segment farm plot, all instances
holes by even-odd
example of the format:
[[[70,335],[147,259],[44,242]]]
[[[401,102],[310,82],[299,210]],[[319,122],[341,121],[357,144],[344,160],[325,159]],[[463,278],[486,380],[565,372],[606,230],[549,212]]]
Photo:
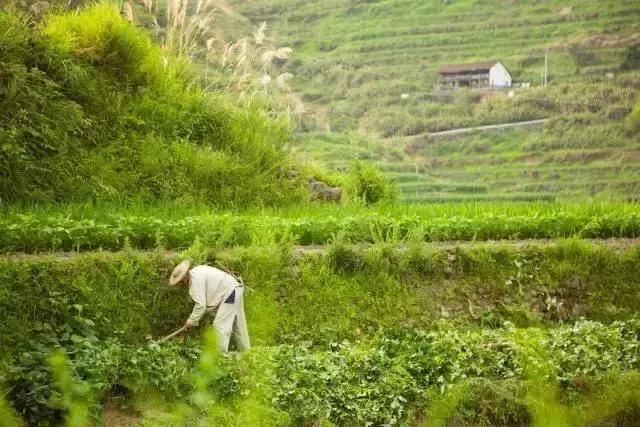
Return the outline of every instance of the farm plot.
[[[103,341],[87,338],[71,343],[72,360],[55,353],[50,373],[46,368],[46,355],[32,351],[30,365],[9,370],[9,377],[15,382],[14,395],[38,386],[36,395],[20,395],[16,405],[26,406],[31,421],[62,421],[62,408],[51,408],[39,403],[56,393],[55,381],[65,377],[73,380],[68,397],[78,422],[87,423],[100,418],[100,397],[110,393],[111,401],[128,399],[135,402],[119,410],[148,425],[190,425],[203,422],[230,425],[304,425],[310,423],[397,425],[451,425],[461,422],[465,425],[529,425],[544,419],[551,410],[579,425],[611,420],[636,421],[634,413],[640,376],[638,372],[639,321],[618,322],[608,325],[583,320],[572,325],[543,330],[538,328],[520,329],[509,327],[492,330],[462,332],[448,326],[429,332],[402,329],[381,332],[367,344],[336,343],[332,348],[313,350],[301,345],[258,348],[240,358],[221,359],[214,350],[214,337],[208,336],[203,350],[193,340],[177,344],[134,346],[124,345],[113,339]],[[80,384],[91,384],[91,398],[74,396],[72,390]],[[165,397],[150,408],[150,386]],[[33,374],[40,374],[35,385]],[[141,403],[145,392],[146,405]]]
[[[96,5],[67,11],[25,1],[0,14],[0,161],[0,421],[0,425],[225,426],[542,425],[640,425],[640,205],[635,201],[640,152],[624,121],[638,94],[637,50],[625,45],[638,39],[637,6],[621,0],[602,12],[600,2],[543,5],[520,3],[497,9],[488,2],[313,2],[275,0],[218,6],[246,29],[244,16],[282,16],[279,41],[265,36],[263,24],[254,35],[256,60],[271,56],[267,46],[291,45],[299,56],[270,70],[295,74],[302,101],[320,107],[318,123],[299,116],[298,126],[315,131],[292,140],[294,110],[279,113],[267,90],[209,85],[216,43],[247,61],[248,38],[232,46],[201,20],[185,25],[189,13],[213,7],[213,2],[172,2],[154,26],[154,40],[134,20],[164,8],[153,2]],[[242,353],[217,353],[209,319],[189,335],[166,342],[157,340],[182,324],[194,304],[184,286],[167,286],[169,272],[182,260],[229,268],[247,281],[246,310],[253,349]],[[432,98],[430,79],[413,78],[411,55],[422,56],[419,74],[433,78],[441,63],[472,59],[465,51],[514,64],[515,78],[532,81],[547,50],[553,67],[549,86],[484,98],[465,91],[448,100]],[[464,204],[396,205],[391,189],[371,166],[355,163],[349,176],[290,157],[289,145],[307,147],[331,168],[340,169],[353,158],[376,161],[397,177],[404,200],[458,200]],[[471,134],[457,140],[431,140],[424,132],[553,116],[543,128]],[[343,203],[329,206],[305,203],[307,176],[314,174],[345,189]],[[588,196],[603,202],[576,203],[542,202]],[[205,64],[191,68],[188,57],[199,61],[206,45]],[[237,73],[223,66],[214,79]],[[500,200],[509,202],[469,203],[470,199]],[[264,61],[255,76],[267,78]]]
[[[635,420],[636,393],[640,328],[636,318],[640,304],[636,290],[640,283],[640,246],[619,249],[577,239],[518,246],[493,244],[440,247],[418,242],[401,248],[384,242],[360,249],[336,241],[322,253],[298,253],[286,245],[241,247],[224,250],[195,245],[182,255],[213,265],[217,260],[241,274],[256,291],[247,297],[247,311],[254,348],[242,356],[222,357],[215,352],[212,337],[205,334],[204,345],[194,336],[182,342],[152,343],[181,323],[191,307],[184,290],[164,286],[168,273],[179,257],[161,252],[81,253],[69,259],[52,255],[0,259],[0,312],[4,313],[0,342],[1,383],[8,385],[6,397],[29,423],[63,419],[67,412],[88,421],[109,416],[104,406],[128,419],[153,425],[189,425],[202,421],[244,426],[263,420],[272,425],[304,425],[310,423],[416,425],[494,425],[533,424],[550,409],[580,425],[611,420]]]

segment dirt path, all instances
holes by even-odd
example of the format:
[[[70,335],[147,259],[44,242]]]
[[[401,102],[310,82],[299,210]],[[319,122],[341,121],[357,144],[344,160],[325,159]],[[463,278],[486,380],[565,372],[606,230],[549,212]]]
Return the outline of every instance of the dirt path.
[[[521,239],[519,240],[496,240],[474,241],[445,241],[425,242],[425,244],[431,247],[441,249],[452,249],[458,247],[468,247],[507,246],[517,248],[534,245],[551,245],[562,239]],[[593,244],[599,244],[620,251],[624,251],[635,245],[640,245],[640,238],[610,238],[606,239],[580,239],[583,241]],[[307,246],[296,246],[294,250],[299,253],[323,253],[326,249],[326,245],[309,245]],[[405,243],[400,243],[395,246],[399,249],[404,249],[408,247]],[[367,247],[372,244],[364,243],[353,245],[359,247]]]
[[[406,141],[412,141],[427,138],[433,138],[451,136],[485,130],[499,130],[508,128],[525,127],[543,124],[549,122],[550,119],[541,119],[518,122],[497,124],[454,129],[436,132],[430,132],[407,136],[403,138]],[[394,138],[386,138],[390,140]]]
[[[116,406],[113,402],[107,402],[103,408],[101,413],[102,419],[101,425],[105,427],[128,427],[139,426],[142,421],[142,417],[121,409]]]
[[[498,124],[473,127],[465,128],[461,128],[438,132],[429,133],[429,136],[433,137],[436,136],[442,136],[459,134],[482,130],[501,129],[507,128],[528,126],[546,123],[551,119],[537,119],[539,120],[534,120],[519,122]]]
[[[533,245],[551,245],[561,239],[522,239],[520,240],[497,240],[475,241],[457,241],[425,242],[425,244],[433,248],[446,250],[458,247],[467,248],[473,246],[477,247],[502,246],[517,248]],[[52,258],[61,261],[73,259],[79,255],[98,252],[96,251],[82,251],[80,252],[47,252],[31,254],[27,253],[10,253],[0,254],[0,258],[15,261],[46,259]],[[610,238],[606,239],[582,239],[582,241],[593,244],[599,244],[617,251],[623,252],[636,245],[640,245],[640,238]],[[326,250],[328,245],[303,245],[294,246],[294,252],[301,254],[323,254]],[[137,256],[152,256],[156,254],[156,250],[140,250],[134,249],[127,252]],[[98,251],[105,256],[123,256],[126,251]],[[164,258],[173,258],[178,257],[180,251],[174,250],[163,251]],[[354,248],[365,248],[373,245],[369,243],[352,244]],[[400,242],[395,245],[397,249],[402,250],[408,248],[406,243]],[[234,248],[224,248],[221,252],[232,252]]]

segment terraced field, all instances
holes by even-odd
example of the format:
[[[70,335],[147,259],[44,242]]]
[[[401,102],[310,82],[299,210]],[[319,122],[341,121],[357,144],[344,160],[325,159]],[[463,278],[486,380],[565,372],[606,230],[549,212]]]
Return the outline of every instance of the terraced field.
[[[15,252],[0,256],[0,312],[4,313],[0,342],[0,381],[11,404],[29,424],[75,419],[75,425],[154,426],[207,424],[280,426],[327,422],[342,425],[365,423],[396,425],[534,425],[548,418],[561,427],[637,423],[640,336],[638,283],[640,250],[638,212],[628,206],[566,206],[565,215],[551,217],[542,204],[468,206],[461,217],[445,218],[462,205],[442,205],[430,213],[422,206],[423,221],[387,211],[398,222],[410,220],[414,227],[440,225],[443,238],[483,239],[487,229],[500,232],[505,241],[428,243],[376,224],[356,214],[358,208],[299,208],[279,212],[280,220],[258,215],[176,219],[185,212],[148,206],[155,218],[123,217],[111,225],[104,221],[117,207],[102,211],[72,205],[48,216],[8,214],[14,225],[3,224],[3,234],[44,253],[25,255],[2,239],[2,249]],[[191,308],[185,289],[163,285],[174,264],[187,256],[196,263],[225,266],[242,275],[252,290],[245,298],[253,349],[245,354],[221,357],[215,349],[215,336],[204,325],[185,339],[162,343],[155,340],[180,325]],[[265,231],[286,235],[273,225],[289,224],[304,236],[336,236],[319,248],[294,248],[294,240],[264,237]],[[579,236],[598,230],[633,238],[588,241]],[[518,241],[518,227],[529,229],[536,237],[565,235],[571,238]],[[357,233],[362,224],[371,227],[363,236]],[[74,254],[50,251],[69,248],[72,243]],[[0,405],[0,413],[10,423],[8,412]],[[582,213],[585,224],[570,216]],[[83,211],[95,220],[78,218]]]
[[[467,200],[539,200],[572,199],[588,197],[634,200],[639,189],[640,154],[638,137],[628,137],[606,125],[600,127],[600,137],[596,125],[589,129],[592,146],[588,148],[571,148],[571,144],[587,145],[590,141],[579,136],[571,136],[552,125],[536,131],[515,129],[481,133],[453,138],[440,138],[432,140],[417,139],[407,144],[416,149],[416,155],[410,156],[393,145],[398,141],[377,142],[373,139],[347,135],[308,134],[299,138],[304,147],[299,149],[299,154],[322,162],[338,170],[348,170],[352,159],[364,159],[374,161],[398,186],[403,200],[415,202]]]
[[[418,202],[444,200],[531,200],[585,197],[630,198],[638,188],[637,174],[640,139],[624,131],[624,119],[637,99],[640,87],[640,65],[631,59],[640,41],[640,6],[634,1],[537,2],[429,1],[306,2],[291,0],[278,0],[270,2],[238,1],[231,4],[253,22],[267,21],[279,42],[294,47],[294,60],[288,67],[295,77],[292,83],[310,111],[298,129],[297,148],[301,156],[318,160],[338,169],[346,168],[352,158],[373,159],[399,183],[404,200]],[[445,95],[435,90],[438,68],[445,64],[479,61],[498,58],[507,66],[517,83],[530,82],[531,88],[516,88],[512,98],[501,92],[481,93],[465,91]],[[481,132],[450,137],[429,137],[430,132],[480,125],[515,122],[542,118],[552,119],[548,124],[531,128]],[[549,87],[541,87],[545,53],[549,64]]]
[[[294,86],[311,107],[327,110],[330,130],[361,129],[368,133],[387,135],[417,133],[422,129],[461,127],[468,122],[501,121],[500,113],[494,112],[487,117],[469,117],[468,106],[442,105],[432,96],[438,69],[443,64],[498,59],[504,63],[518,82],[529,82],[534,86],[540,86],[545,51],[549,53],[550,81],[556,84],[604,78],[607,70],[617,75],[628,46],[638,43],[640,6],[631,1],[597,2],[550,1],[543,4],[536,2],[429,1],[315,2],[276,0],[268,3],[251,1],[233,2],[237,10],[255,22],[267,21],[278,39],[294,48],[297,61],[293,69],[297,77]],[[563,101],[578,107],[589,104],[588,99],[570,94]],[[528,118],[536,118],[542,112],[532,109],[521,114]],[[403,92],[409,96],[401,100]]]
[[[103,4],[41,16],[21,14],[30,4],[16,4],[16,11],[0,13],[0,149],[2,193],[0,203],[0,426],[32,425],[104,426],[534,426],[599,427],[640,425],[640,204],[635,199],[640,168],[639,140],[622,126],[640,86],[640,74],[632,66],[637,29],[637,2],[528,2],[448,1],[256,2],[216,3],[238,31],[265,17],[298,51],[299,92],[317,110],[313,120],[301,123],[294,146],[299,153],[341,171],[351,167],[351,159],[372,160],[397,182],[405,200],[458,202],[412,204],[358,199],[356,195],[388,187],[368,165],[358,164],[354,174],[332,173],[289,157],[290,122],[258,93],[237,102],[191,79],[185,57],[173,58],[128,19],[133,11]],[[219,353],[210,318],[170,341],[159,339],[183,324],[194,304],[185,286],[166,284],[175,264],[184,260],[226,269],[247,282],[245,304],[252,349]],[[535,82],[545,48],[553,62],[551,86],[489,96],[462,91],[449,100],[431,95],[432,76],[439,63],[499,53],[519,78]],[[345,197],[340,204],[305,202],[307,175],[316,174],[345,186]],[[550,116],[548,124],[444,137],[428,133],[446,128]],[[179,17],[212,3],[171,2],[166,16]]]

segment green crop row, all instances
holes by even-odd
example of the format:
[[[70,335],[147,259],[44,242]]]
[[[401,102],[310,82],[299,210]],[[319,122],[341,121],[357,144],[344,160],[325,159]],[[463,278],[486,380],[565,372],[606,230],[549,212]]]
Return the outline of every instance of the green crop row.
[[[338,345],[334,351],[319,353],[294,347],[283,347],[277,357],[278,362],[273,400],[278,407],[287,411],[300,424],[314,420],[328,419],[340,425],[354,425],[369,423],[376,425],[400,425],[410,416],[426,410],[429,417],[433,412],[434,396],[442,395],[458,383],[476,379],[495,380],[534,379],[551,384],[559,383],[566,394],[610,370],[636,369],[640,364],[637,354],[640,348],[640,325],[636,322],[615,322],[608,326],[593,322],[583,321],[572,325],[547,330],[531,329],[524,330],[508,329],[461,332],[447,328],[430,332],[407,330],[381,333],[369,346],[354,347],[348,344]],[[446,422],[453,414],[467,418],[463,425],[529,425],[535,417],[522,385],[516,394],[500,399],[490,393],[491,387],[475,391],[495,401],[484,407],[481,398],[466,396],[482,410],[464,413],[464,409],[453,406],[449,414],[440,414]]]
[[[465,425],[529,425],[548,414],[540,413],[540,401],[548,392],[555,403],[547,402],[553,408],[577,417],[573,425],[585,425],[618,416],[634,416],[633,409],[639,402],[639,393],[629,393],[628,387],[640,383],[637,373],[628,371],[640,369],[640,320],[631,320],[609,324],[586,321],[550,329],[519,329],[507,324],[501,329],[479,331],[458,329],[444,322],[431,331],[396,329],[380,331],[370,342],[355,345],[347,342],[333,343],[331,348],[311,350],[303,345],[257,347],[240,358],[219,358],[208,344],[203,351],[194,341],[136,346],[124,344],[116,338],[98,341],[86,319],[79,317],[74,326],[37,332],[28,351],[22,353],[0,379],[9,389],[7,395],[14,407],[33,425],[61,421],[66,408],[63,394],[83,389],[82,402],[96,419],[106,396],[130,399],[137,394],[159,391],[165,398],[185,402],[194,409],[181,408],[182,422],[173,425],[193,425],[195,418],[217,425],[227,409],[238,420],[257,412],[267,425],[315,425],[328,421],[341,425],[416,425],[426,413],[431,422],[449,423],[461,418]],[[57,380],[66,359],[59,360],[60,351],[67,355],[68,383],[65,388]]]
[[[478,240],[576,237],[585,238],[640,237],[640,211],[614,210],[607,213],[548,212],[540,215],[517,215],[482,213],[472,217],[455,215],[426,217],[410,214],[361,213],[347,216],[333,215],[319,216],[307,219],[266,216],[220,214],[216,215],[206,214],[167,221],[157,217],[117,216],[99,220],[53,217],[43,218],[33,215],[21,215],[0,220],[0,252],[31,252],[69,250],[120,249],[128,245],[135,248],[148,249],[156,247],[185,248],[198,239],[209,246],[246,246],[254,244],[289,242],[300,245],[325,244],[339,238],[344,242],[417,241]]]

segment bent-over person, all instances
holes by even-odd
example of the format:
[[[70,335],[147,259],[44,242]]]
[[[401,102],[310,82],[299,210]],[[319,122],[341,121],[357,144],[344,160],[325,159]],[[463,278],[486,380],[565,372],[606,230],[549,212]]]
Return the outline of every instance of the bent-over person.
[[[250,349],[250,343],[243,303],[244,285],[230,274],[213,267],[201,265],[189,269],[190,265],[189,261],[182,261],[173,271],[169,280],[170,285],[182,284],[189,285],[189,293],[195,304],[192,312],[184,325],[184,330],[188,331],[198,325],[204,315],[217,309],[213,324],[217,337],[218,347],[221,352],[227,352],[232,331],[236,338],[237,348],[242,351]]]

